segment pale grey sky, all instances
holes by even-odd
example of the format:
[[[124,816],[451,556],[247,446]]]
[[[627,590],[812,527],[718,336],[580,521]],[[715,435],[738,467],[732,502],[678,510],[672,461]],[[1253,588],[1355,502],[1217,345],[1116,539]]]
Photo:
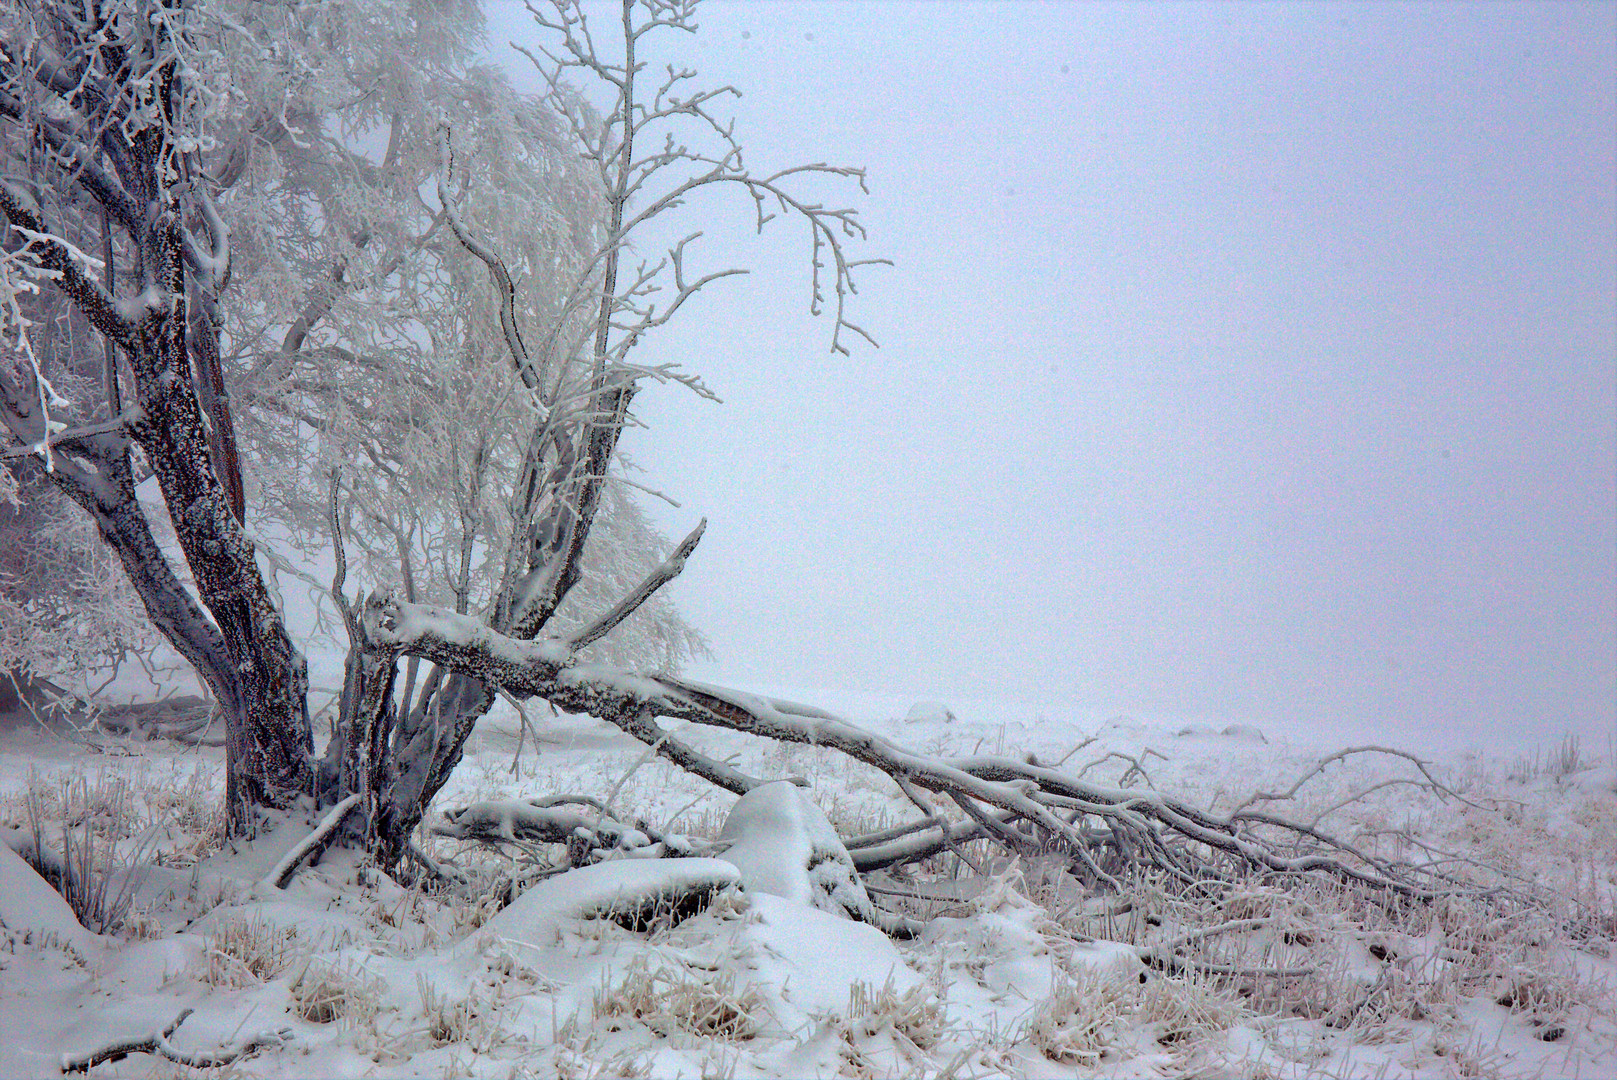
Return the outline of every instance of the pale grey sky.
[[[717,285],[656,348],[702,373],[726,400],[718,407],[664,389],[645,393],[640,412],[653,428],[628,442],[647,480],[685,504],[659,514],[675,536],[706,515],[711,530],[675,589],[719,655],[698,673],[740,685],[1068,699],[1078,706],[1249,721],[1332,721],[1481,736],[1501,731],[1601,739],[1617,720],[1617,6],[1607,3],[1372,5],[723,2],[705,4],[682,60],[746,95],[733,109],[755,168],[822,160],[868,167],[868,251],[896,262],[864,274],[856,317],[883,346],[830,357],[827,325],[808,321],[805,237],[790,227],[749,242],[745,206],[698,206],[713,265],[739,259],[760,272]],[[492,5],[495,41],[529,35],[515,4]]]

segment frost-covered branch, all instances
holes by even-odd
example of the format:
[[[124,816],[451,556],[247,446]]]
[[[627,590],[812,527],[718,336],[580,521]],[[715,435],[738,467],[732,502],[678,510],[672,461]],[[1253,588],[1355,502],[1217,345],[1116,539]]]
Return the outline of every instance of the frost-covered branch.
[[[51,277],[100,332],[118,343],[128,343],[135,329],[133,320],[127,318],[115,300],[85,271],[92,261],[69,241],[53,233],[42,218],[37,203],[26,191],[8,181],[0,181],[0,209],[11,231],[24,239],[24,249],[42,271]]]
[[[569,641],[575,649],[582,648],[605,636],[649,599],[656,591],[681,573],[687,559],[694,550],[705,530],[707,523],[705,517],[667,558],[614,607],[592,623],[572,636]]]
[[[286,1027],[258,1034],[237,1044],[210,1053],[181,1051],[168,1041],[194,1010],[186,1007],[172,1022],[159,1032],[145,1037],[118,1041],[89,1052],[61,1055],[60,1068],[63,1073],[86,1072],[100,1064],[119,1061],[132,1054],[141,1053],[153,1054],[190,1069],[217,1069],[234,1063],[261,1050],[283,1045],[292,1038],[291,1029]]]
[[[530,390],[539,388],[539,380],[516,320],[516,289],[504,260],[478,238],[474,237],[462,216],[449,188],[454,166],[450,128],[446,125],[439,128],[440,160],[437,190],[442,209],[456,238],[467,251],[486,265],[499,298],[500,321],[512,362],[524,383]]]

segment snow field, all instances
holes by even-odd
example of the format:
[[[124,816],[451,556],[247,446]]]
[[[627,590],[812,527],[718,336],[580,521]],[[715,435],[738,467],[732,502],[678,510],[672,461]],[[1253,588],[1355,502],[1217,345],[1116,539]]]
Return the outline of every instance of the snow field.
[[[1403,760],[1362,754],[1334,762],[1281,806],[1357,842],[1444,852],[1462,877],[1538,883],[1566,898],[1560,909],[1510,911],[1457,900],[1415,906],[1320,882],[1199,891],[1161,878],[1132,880],[1123,894],[1088,895],[1052,862],[1006,863],[978,844],[940,856],[910,873],[876,876],[874,899],[928,921],[916,940],[895,942],[872,928],[766,892],[723,889],[700,915],[635,931],[589,914],[589,872],[545,880],[502,911],[491,892],[500,875],[550,852],[492,850],[423,835],[426,853],[458,865],[489,890],[479,901],[403,888],[337,851],[275,893],[254,885],[300,829],[236,852],[218,839],[219,751],[150,743],[108,743],[109,754],[24,725],[0,734],[0,824],[30,835],[37,817],[46,849],[58,849],[61,831],[101,838],[92,855],[128,904],[116,933],[95,935],[68,921],[31,870],[0,852],[0,1075],[56,1075],[58,1056],[156,1032],[193,1007],[172,1044],[207,1051],[286,1026],[291,1039],[210,1074],[253,1076],[1273,1076],[1609,1075],[1617,1071],[1617,1021],[1611,939],[1617,928],[1617,799],[1610,768],[1572,747],[1528,759],[1457,753],[1433,766],[1456,797],[1437,800]],[[1052,762],[1093,736],[1064,767],[1113,782],[1130,773],[1225,813],[1257,792],[1281,794],[1337,746],[1171,723],[1044,719],[951,706],[955,720],[915,722],[901,706],[862,715],[846,711],[884,734],[935,753],[1028,752]],[[734,803],[590,719],[560,717],[514,763],[515,717],[498,711],[480,729],[439,805],[560,793],[610,794],[613,813],[716,840]],[[756,774],[804,778],[808,797],[843,835],[871,831],[915,815],[887,777],[828,752],[685,728],[680,735]],[[92,1075],[184,1076],[206,1074],[145,1053],[96,1067]]]

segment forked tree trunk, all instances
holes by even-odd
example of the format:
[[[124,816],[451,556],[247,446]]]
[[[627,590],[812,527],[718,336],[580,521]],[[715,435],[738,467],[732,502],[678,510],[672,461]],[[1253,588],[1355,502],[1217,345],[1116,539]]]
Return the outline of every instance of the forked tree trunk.
[[[497,685],[445,665],[433,667],[414,702],[396,703],[397,654],[370,635],[360,609],[341,596],[340,584],[333,599],[343,609],[351,640],[335,735],[320,765],[319,803],[327,807],[356,792],[362,796],[364,813],[350,816],[344,830],[348,840],[362,844],[380,866],[391,870],[405,859],[413,832],[460,761],[471,731],[497,700]],[[533,522],[522,574],[511,574],[491,606],[494,633],[532,639],[544,630],[580,576],[583,551],[600,505],[600,496],[633,393],[632,385],[600,387],[576,433],[577,447],[561,442],[550,468],[530,460],[525,489],[536,504],[535,513],[518,515]]]

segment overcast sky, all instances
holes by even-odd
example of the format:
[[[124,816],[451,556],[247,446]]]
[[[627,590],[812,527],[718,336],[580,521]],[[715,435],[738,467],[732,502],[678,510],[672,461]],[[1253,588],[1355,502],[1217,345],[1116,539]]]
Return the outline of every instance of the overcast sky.
[[[1617,6],[1607,3],[1373,5],[714,2],[702,5],[696,37],[668,37],[666,56],[746,93],[733,109],[755,170],[819,160],[867,167],[868,253],[895,260],[864,275],[855,316],[882,345],[830,356],[828,323],[807,319],[807,241],[795,227],[747,242],[747,206],[695,206],[711,266],[739,260],[760,272],[717,284],[654,349],[701,372],[726,401],[717,406],[662,388],[639,401],[650,430],[626,441],[647,482],[682,501],[658,515],[676,537],[705,515],[712,525],[675,592],[718,655],[697,674],[744,686],[1069,700],[1079,707],[1256,722],[1343,722],[1402,730],[1602,736],[1617,724]],[[493,41],[532,40],[515,3],[491,6]]]

